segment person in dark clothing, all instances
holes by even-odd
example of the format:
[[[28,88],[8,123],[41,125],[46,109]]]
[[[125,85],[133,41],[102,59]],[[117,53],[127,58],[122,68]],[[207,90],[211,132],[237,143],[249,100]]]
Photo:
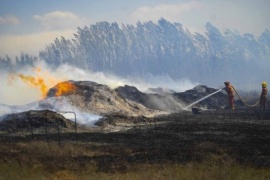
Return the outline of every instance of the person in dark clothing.
[[[267,92],[268,94],[267,83],[266,82],[262,82],[262,91],[260,97],[260,110],[261,108],[265,109],[265,105],[267,100]]]

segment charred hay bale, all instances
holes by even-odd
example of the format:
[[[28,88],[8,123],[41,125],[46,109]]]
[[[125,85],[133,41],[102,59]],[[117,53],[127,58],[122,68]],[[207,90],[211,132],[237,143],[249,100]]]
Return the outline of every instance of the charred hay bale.
[[[54,127],[71,128],[73,127],[73,122],[67,119],[63,116],[55,112],[47,110],[37,111],[32,110],[30,111],[10,114],[4,117],[2,121],[0,123],[0,130],[5,131],[18,131],[22,129],[37,128],[42,128],[46,126]]]

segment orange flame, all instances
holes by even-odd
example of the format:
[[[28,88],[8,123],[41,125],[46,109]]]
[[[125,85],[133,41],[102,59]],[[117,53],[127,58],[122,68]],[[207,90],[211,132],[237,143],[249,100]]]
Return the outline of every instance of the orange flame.
[[[58,79],[54,77],[51,76],[49,72],[41,72],[41,68],[35,68],[34,70],[36,74],[33,76],[21,74],[10,74],[9,79],[9,83],[10,83],[15,80],[15,77],[19,77],[23,82],[32,87],[37,88],[38,88],[43,98],[45,98],[49,89],[49,87],[52,87],[59,83],[55,88],[57,89],[56,96],[61,96],[62,94],[74,91],[76,88],[71,82],[58,83],[65,80],[61,79]]]
[[[57,93],[56,91],[55,96],[59,96],[69,93],[74,92],[76,90],[76,86],[70,82],[65,82],[58,84],[55,88],[57,89]]]
[[[46,84],[45,83],[44,79],[43,79],[39,77],[35,78],[31,76],[26,76],[21,74],[17,75],[26,83],[30,85],[35,87],[39,87],[39,88],[41,92],[43,97],[45,97],[48,90],[48,88]]]

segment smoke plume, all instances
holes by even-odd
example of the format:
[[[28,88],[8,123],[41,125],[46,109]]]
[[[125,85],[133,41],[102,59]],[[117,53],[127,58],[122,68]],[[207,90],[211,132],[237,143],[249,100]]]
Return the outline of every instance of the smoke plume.
[[[50,69],[46,64],[39,62],[33,67],[24,68],[17,72],[11,73],[1,73],[0,79],[3,85],[0,88],[0,104],[13,105],[21,105],[44,99],[49,88],[54,87],[58,83],[69,80],[82,81],[92,81],[109,86],[109,87],[114,88],[121,86],[128,85],[137,87],[141,91],[146,91],[151,88],[159,87],[169,89],[179,92],[181,92],[192,88],[199,83],[191,83],[188,79],[184,79],[181,81],[175,81],[168,76],[155,76],[149,75],[143,79],[134,77],[122,78],[111,74],[100,72],[94,72],[86,71],[67,65],[63,65],[58,68],[54,70]]]
[[[57,69],[53,70],[43,63],[39,62],[32,67],[28,67],[20,70],[21,71],[10,73],[1,73],[0,79],[3,85],[0,88],[0,116],[7,114],[21,112],[31,110],[42,110],[43,108],[39,106],[40,102],[48,103],[53,105],[51,110],[61,113],[67,118],[73,121],[75,120],[74,114],[69,112],[75,112],[77,122],[81,124],[93,125],[97,120],[101,118],[99,115],[91,114],[87,112],[84,112],[71,105],[67,102],[61,101],[54,101],[54,99],[45,99],[48,90],[61,82],[70,80],[81,81],[92,81],[109,86],[111,88],[115,88],[121,86],[128,85],[137,87],[141,91],[146,91],[150,88],[155,88],[159,87],[176,91],[183,91],[194,87],[197,83],[191,83],[188,79],[184,79],[181,81],[175,81],[167,76],[155,76],[149,75],[143,79],[132,77],[122,78],[111,74],[100,72],[94,72],[86,71],[67,65],[63,65]],[[164,104],[165,107],[172,100],[168,99],[168,103]],[[65,89],[61,89],[60,93],[65,91]],[[161,106],[160,102],[157,103]]]

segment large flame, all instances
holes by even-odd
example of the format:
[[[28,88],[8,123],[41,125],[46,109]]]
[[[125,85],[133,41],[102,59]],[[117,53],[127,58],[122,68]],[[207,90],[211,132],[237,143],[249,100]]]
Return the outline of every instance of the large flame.
[[[61,83],[54,87],[57,89],[57,90],[55,94],[55,96],[59,96],[69,93],[74,92],[76,90],[76,86],[70,82],[64,82],[62,83]]]
[[[39,90],[42,97],[43,98],[45,98],[50,87],[52,87],[58,84],[55,88],[57,89],[55,96],[60,96],[65,93],[71,92],[75,90],[75,86],[71,83],[69,82],[59,83],[66,80],[67,79],[61,79],[51,76],[49,72],[42,72],[41,68],[34,68],[35,75],[34,76],[32,75],[16,74],[12,74],[9,76],[9,80],[10,82],[16,79],[15,78],[15,77],[19,77],[23,82],[30,86]]]
[[[45,83],[44,79],[43,79],[39,77],[26,76],[22,74],[18,74],[18,75],[21,79],[22,80],[29,85],[34,87],[38,87],[40,90],[43,97],[45,97],[48,90],[48,88],[46,84]]]

